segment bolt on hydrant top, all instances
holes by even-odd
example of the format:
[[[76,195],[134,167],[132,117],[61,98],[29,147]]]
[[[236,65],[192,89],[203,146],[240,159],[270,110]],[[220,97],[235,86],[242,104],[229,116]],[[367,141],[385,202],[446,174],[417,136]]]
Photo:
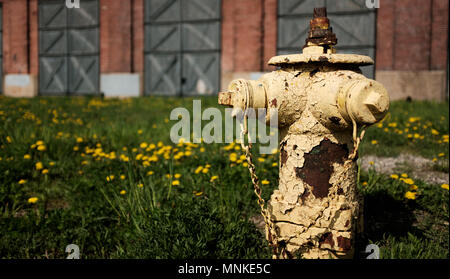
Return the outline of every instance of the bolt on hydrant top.
[[[348,64],[352,64],[361,66],[374,64],[374,61],[368,56],[352,54],[336,54],[334,46],[337,44],[337,39],[331,28],[329,19],[327,17],[327,12],[325,7],[314,8],[314,15],[312,20],[310,20],[310,29],[302,54],[281,55],[272,57],[267,64],[275,66],[281,66],[287,64],[294,64],[314,62],[322,62]]]

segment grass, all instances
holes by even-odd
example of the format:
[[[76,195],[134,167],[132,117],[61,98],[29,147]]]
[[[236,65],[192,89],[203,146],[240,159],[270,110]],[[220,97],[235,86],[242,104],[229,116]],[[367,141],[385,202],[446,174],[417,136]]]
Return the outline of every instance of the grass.
[[[192,108],[192,98],[164,98],[154,97],[133,99],[59,98],[9,99],[1,97],[0,105],[0,258],[66,258],[65,247],[72,243],[79,245],[82,258],[272,258],[266,243],[260,232],[249,219],[258,214],[258,207],[247,169],[243,164],[240,147],[232,144],[172,144],[169,137],[170,128],[175,122],[168,119],[172,108],[180,107]],[[369,243],[379,244],[382,258],[448,258],[448,190],[420,181],[413,181],[419,188],[413,191],[406,182],[370,171],[361,173],[359,186],[365,197],[365,232],[359,240],[360,252]],[[361,154],[396,155],[405,152],[416,154],[435,160],[434,170],[448,172],[448,104],[425,102],[393,102],[388,116],[381,125],[369,128],[361,148]],[[258,176],[269,181],[263,190],[263,197],[267,200],[278,182],[278,154],[268,155],[258,155],[257,166]],[[202,108],[217,107],[215,98],[202,98]],[[416,192],[416,200],[404,198],[407,191]]]

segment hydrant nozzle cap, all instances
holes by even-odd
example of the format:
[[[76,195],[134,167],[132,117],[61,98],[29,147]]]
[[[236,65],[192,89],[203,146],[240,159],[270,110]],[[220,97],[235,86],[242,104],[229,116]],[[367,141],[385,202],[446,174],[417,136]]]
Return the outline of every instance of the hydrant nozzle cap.
[[[347,114],[354,119],[358,124],[369,125],[375,124],[383,119],[389,108],[389,96],[383,85],[376,81],[367,79],[369,80],[361,80],[355,81],[346,87],[346,100],[347,104],[346,106]]]

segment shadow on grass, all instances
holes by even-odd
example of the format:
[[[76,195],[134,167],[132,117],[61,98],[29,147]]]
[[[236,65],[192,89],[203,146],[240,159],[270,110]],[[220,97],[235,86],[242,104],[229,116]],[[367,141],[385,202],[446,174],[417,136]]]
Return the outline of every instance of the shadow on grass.
[[[377,191],[377,192],[366,194],[364,198],[364,232],[357,236],[356,249],[355,258],[366,258],[368,254],[365,252],[365,248],[368,244],[382,241],[385,237],[389,236],[400,237],[405,236],[417,230],[413,225],[416,221],[416,217],[413,213],[413,209],[404,202],[394,198],[386,192],[382,191]]]

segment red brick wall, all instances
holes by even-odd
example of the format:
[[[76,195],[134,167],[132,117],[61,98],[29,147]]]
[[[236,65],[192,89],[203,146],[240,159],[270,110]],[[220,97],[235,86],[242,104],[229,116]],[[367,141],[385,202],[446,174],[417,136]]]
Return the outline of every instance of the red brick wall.
[[[377,18],[377,44],[376,63],[377,70],[445,70],[447,61],[448,29],[448,0],[385,0],[380,2],[380,7]]]
[[[27,0],[0,0],[3,7],[3,69],[4,74],[9,74],[13,73],[17,74],[24,73],[28,73],[28,49],[27,26]],[[13,15],[15,16],[8,16]]]
[[[144,0],[132,0],[133,6],[134,4],[132,17],[133,19],[133,58],[134,63],[132,68],[133,72],[138,72],[142,73],[144,70],[144,11]]]
[[[276,50],[277,4],[277,0],[222,0],[222,72],[259,71],[269,69],[266,65],[268,59],[276,54]]]
[[[131,70],[131,0],[123,0],[119,1],[113,0],[100,0],[100,69],[101,73],[130,72]]]

